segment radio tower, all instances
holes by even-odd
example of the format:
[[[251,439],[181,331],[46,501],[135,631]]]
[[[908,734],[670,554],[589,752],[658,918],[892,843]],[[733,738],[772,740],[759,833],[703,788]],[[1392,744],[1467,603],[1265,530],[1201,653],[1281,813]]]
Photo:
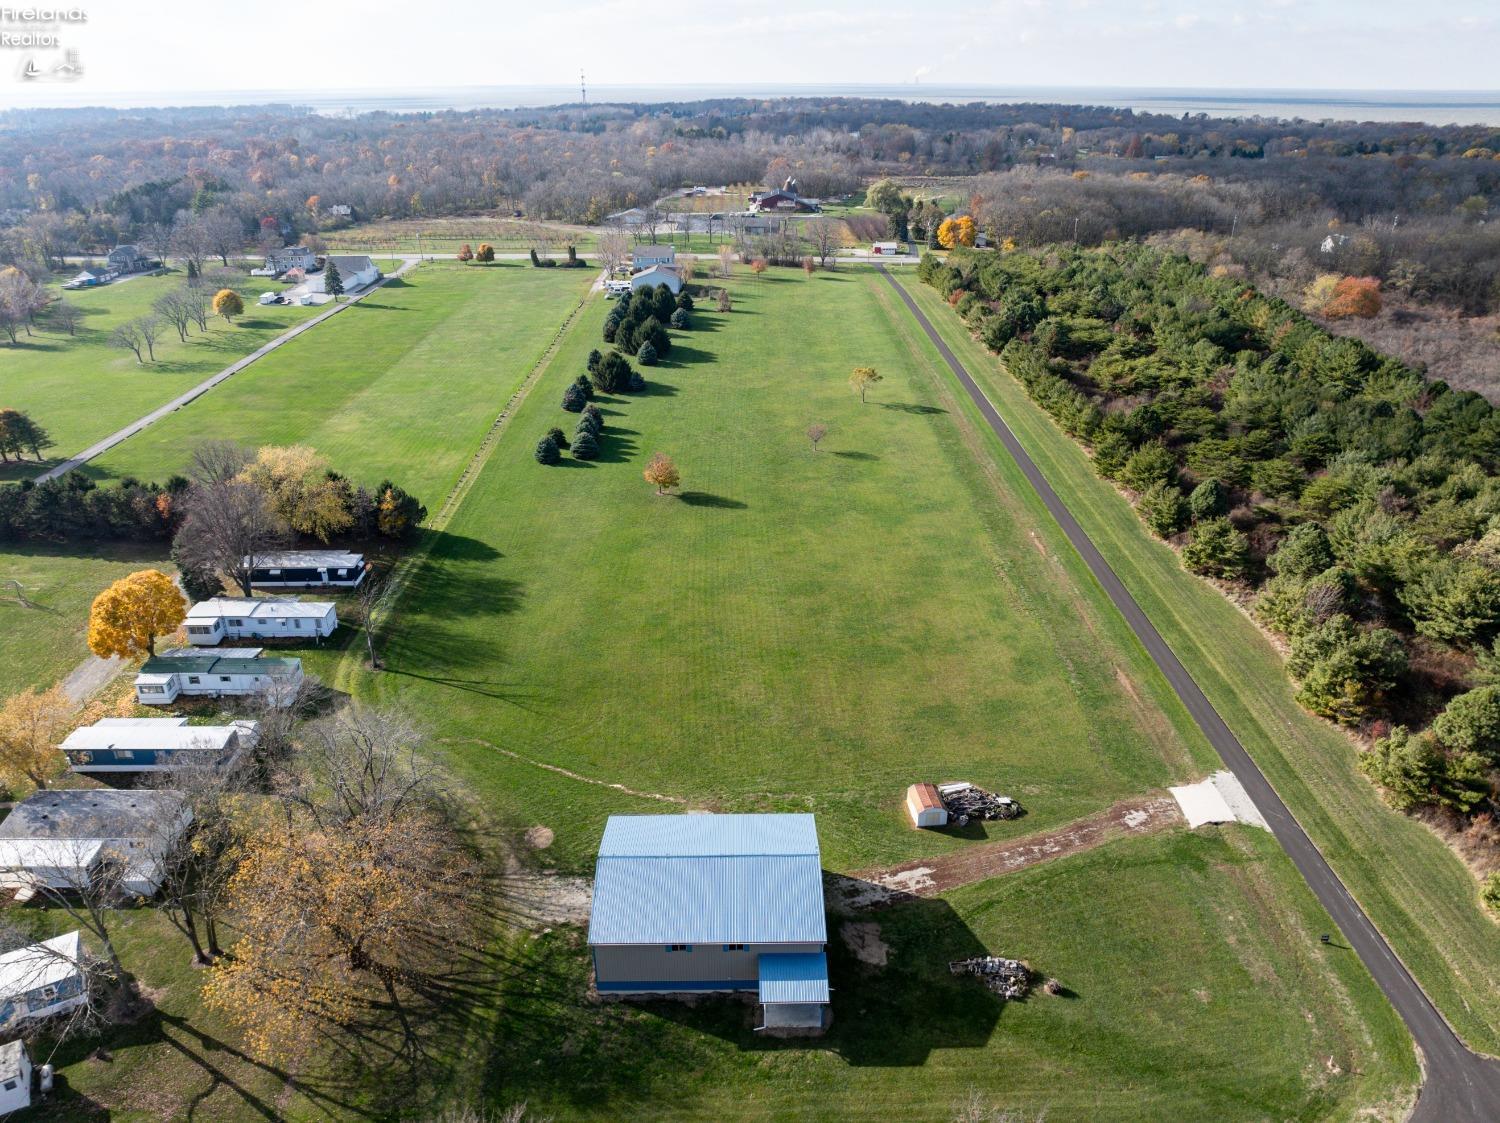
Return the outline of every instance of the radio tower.
[[[580,86],[582,102],[585,106],[587,103],[587,95],[584,71],[581,68],[580,73]]]

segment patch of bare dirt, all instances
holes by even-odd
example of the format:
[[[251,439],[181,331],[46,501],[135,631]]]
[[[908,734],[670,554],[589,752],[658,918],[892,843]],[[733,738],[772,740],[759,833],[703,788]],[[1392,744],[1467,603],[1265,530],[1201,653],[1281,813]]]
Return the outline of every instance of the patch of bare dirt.
[[[862,871],[833,879],[827,890],[834,907],[854,912],[877,908],[906,898],[934,896],[946,890],[995,877],[1092,848],[1119,836],[1151,833],[1183,825],[1182,814],[1171,796],[1152,795],[1119,802],[1100,812],[1053,831],[1020,839],[980,843],[946,855],[916,860],[888,868]]]
[[[581,924],[588,920],[592,898],[592,883],[586,878],[534,873],[514,872],[501,877],[501,893],[507,918],[520,927],[541,928],[559,924]]]
[[[874,967],[883,967],[887,965],[889,956],[889,948],[882,938],[879,924],[872,921],[848,921],[841,925],[840,936],[853,955],[861,962]]]

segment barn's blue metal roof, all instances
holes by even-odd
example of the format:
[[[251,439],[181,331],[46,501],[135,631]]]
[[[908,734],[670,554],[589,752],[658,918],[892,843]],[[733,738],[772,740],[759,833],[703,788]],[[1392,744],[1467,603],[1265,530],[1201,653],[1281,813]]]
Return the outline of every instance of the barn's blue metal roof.
[[[781,953],[763,954],[759,956],[759,1000],[762,1004],[783,1003],[829,1003],[829,991],[827,961],[825,952],[811,953]]]
[[[813,815],[727,815],[615,816],[608,821],[597,865],[589,933],[590,944],[822,943],[826,941],[821,866]]]

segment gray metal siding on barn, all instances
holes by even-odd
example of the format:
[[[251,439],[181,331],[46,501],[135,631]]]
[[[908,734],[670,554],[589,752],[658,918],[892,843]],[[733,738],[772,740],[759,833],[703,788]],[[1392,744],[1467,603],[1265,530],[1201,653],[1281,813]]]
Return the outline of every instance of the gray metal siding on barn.
[[[762,953],[821,953],[824,945],[818,944],[749,945],[742,949],[726,950],[722,944],[692,944],[689,950],[668,951],[668,945],[595,946],[594,953],[597,988],[602,991],[621,993],[643,993],[678,990],[756,990],[759,985],[759,961]]]

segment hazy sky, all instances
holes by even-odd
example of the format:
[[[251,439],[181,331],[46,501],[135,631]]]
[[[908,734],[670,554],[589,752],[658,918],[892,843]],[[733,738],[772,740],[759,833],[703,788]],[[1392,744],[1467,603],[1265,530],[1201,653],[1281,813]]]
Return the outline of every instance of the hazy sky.
[[[900,83],[1080,86],[1492,89],[1500,85],[1500,2],[1493,0],[1010,0],[921,3],[916,0],[810,0],[653,3],[648,0],[391,0],[204,3],[200,0],[75,0],[88,14],[87,24],[58,29],[66,45],[76,46],[87,75],[68,92],[380,88],[575,83],[581,65],[592,84],[791,83]],[[30,54],[48,64],[57,53],[0,48],[0,104],[21,102],[42,84],[24,88],[16,76]]]

